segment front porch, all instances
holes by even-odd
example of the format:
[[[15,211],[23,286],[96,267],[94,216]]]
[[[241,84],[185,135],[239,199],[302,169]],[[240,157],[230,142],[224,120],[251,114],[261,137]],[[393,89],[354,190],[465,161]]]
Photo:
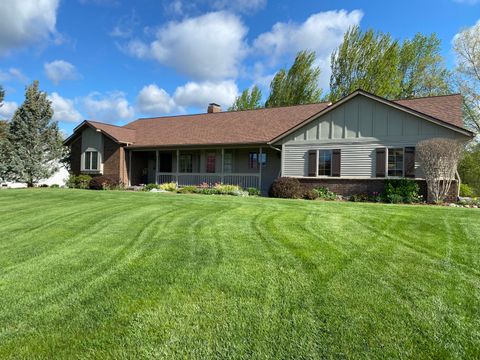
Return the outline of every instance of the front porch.
[[[239,147],[233,148],[220,147],[216,148],[186,149],[137,149],[128,150],[129,178],[130,185],[143,185],[141,184],[176,182],[179,187],[192,185],[196,186],[205,183],[211,185],[218,183],[237,185],[243,188],[254,187],[266,193],[271,183],[280,173],[280,152],[271,148],[257,147]]]

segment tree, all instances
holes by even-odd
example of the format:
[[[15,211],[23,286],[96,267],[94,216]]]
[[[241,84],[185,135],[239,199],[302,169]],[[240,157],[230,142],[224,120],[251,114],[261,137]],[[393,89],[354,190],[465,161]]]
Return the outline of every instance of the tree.
[[[464,149],[464,143],[458,140],[445,138],[434,138],[421,141],[416,145],[416,152],[422,167],[426,181],[429,195],[436,204],[444,201],[448,195],[452,183],[455,178],[458,164]]]
[[[462,182],[469,185],[474,191],[474,193],[480,195],[480,143],[477,143],[472,147],[465,152],[458,166],[458,169]]]
[[[25,182],[30,187],[40,180],[48,177],[58,170],[58,159],[62,158],[63,150],[62,139],[59,131],[57,122],[52,121],[53,110],[45,92],[40,91],[38,81],[36,81],[26,89],[24,102],[16,111],[10,124],[6,143],[2,148],[0,161],[3,165],[1,176],[10,181]]]
[[[402,43],[394,39],[387,33],[375,32],[371,29],[364,32],[358,27],[353,27],[345,33],[343,43],[331,54],[331,71],[329,100],[336,101],[359,88],[390,99],[446,94],[450,89],[450,75],[444,66],[440,51],[440,42],[435,34],[428,36],[418,34],[411,40],[406,40]]]
[[[316,58],[314,51],[300,51],[296,57],[294,63],[288,71],[284,69],[279,70],[274,77],[270,85],[270,94],[264,106],[269,107],[295,105],[319,102],[322,92],[319,86],[320,67],[314,65]]]
[[[480,132],[480,23],[477,23],[476,25],[463,31],[455,37],[454,44],[454,49],[456,53],[457,64],[456,69],[456,78],[459,89],[464,97],[464,113],[466,125],[475,131]]]
[[[1,140],[6,139],[8,130],[8,122],[5,120],[0,120],[0,141],[3,141]]]
[[[262,97],[262,93],[260,89],[255,85],[251,90],[247,89],[244,90],[241,95],[237,97],[232,105],[228,110],[233,111],[245,110],[254,109],[262,107],[261,102]]]

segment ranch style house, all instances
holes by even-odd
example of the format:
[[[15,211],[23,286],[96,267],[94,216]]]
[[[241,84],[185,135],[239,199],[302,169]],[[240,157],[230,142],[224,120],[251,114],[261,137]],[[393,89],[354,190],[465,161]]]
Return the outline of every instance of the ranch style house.
[[[71,170],[73,174],[108,175],[129,186],[151,183],[177,182],[178,186],[221,183],[260,188],[264,195],[277,177],[294,177],[313,186],[324,186],[339,194],[346,195],[361,193],[381,192],[386,178],[415,178],[425,193],[426,189],[421,166],[415,157],[415,144],[424,139],[444,137],[470,141],[475,134],[463,127],[462,114],[462,98],[459,94],[391,101],[362,90],[358,90],[334,103],[322,103],[251,110],[222,112],[217,104],[209,104],[207,113],[138,119],[121,127],[85,119],[65,142],[71,149]]]

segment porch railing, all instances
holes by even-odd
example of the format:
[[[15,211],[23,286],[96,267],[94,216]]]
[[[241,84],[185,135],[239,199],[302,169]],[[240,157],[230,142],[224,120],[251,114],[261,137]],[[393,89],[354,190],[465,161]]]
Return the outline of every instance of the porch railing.
[[[216,173],[157,173],[157,183],[177,182],[178,186],[198,185],[204,183],[209,184],[213,186],[216,183],[221,183],[240,186],[243,188],[253,187],[260,188],[260,178],[259,174],[239,173],[229,173],[224,175]]]

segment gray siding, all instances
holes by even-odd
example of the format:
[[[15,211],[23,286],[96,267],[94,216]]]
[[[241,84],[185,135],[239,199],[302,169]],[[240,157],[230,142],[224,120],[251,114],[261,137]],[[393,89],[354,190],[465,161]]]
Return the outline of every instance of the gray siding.
[[[84,170],[84,155],[86,151],[97,151],[99,156],[98,160],[100,165],[100,171],[103,171],[103,153],[104,149],[103,142],[103,138],[102,134],[89,127],[82,131],[81,159],[81,169]]]
[[[379,147],[398,147],[415,146],[419,141],[434,137],[442,137],[467,138],[454,131],[360,95],[299,129],[281,141],[283,148],[283,176],[308,176],[307,161],[308,150],[317,149],[341,149],[341,177],[366,178],[375,177],[375,149]],[[416,177],[422,177],[421,167],[416,162]]]

